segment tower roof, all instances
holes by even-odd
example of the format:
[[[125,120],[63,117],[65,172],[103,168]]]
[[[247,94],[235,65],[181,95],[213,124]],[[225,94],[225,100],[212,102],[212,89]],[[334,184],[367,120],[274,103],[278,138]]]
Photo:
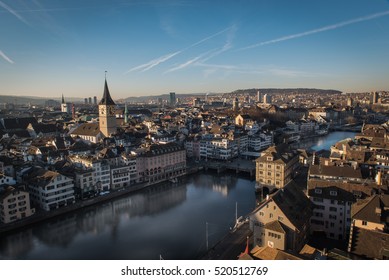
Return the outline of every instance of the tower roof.
[[[62,104],[66,103],[65,102],[63,94],[62,95]]]
[[[112,98],[111,98],[108,87],[107,82],[107,80],[105,80],[104,91],[103,96],[99,104],[100,105],[116,105]]]

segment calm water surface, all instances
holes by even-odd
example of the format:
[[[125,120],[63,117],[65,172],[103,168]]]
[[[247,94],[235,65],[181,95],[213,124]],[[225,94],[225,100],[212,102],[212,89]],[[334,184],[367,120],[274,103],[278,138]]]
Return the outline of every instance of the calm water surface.
[[[327,135],[303,140],[298,143],[295,144],[294,147],[299,148],[311,149],[317,151],[324,149],[326,150],[330,150],[330,147],[339,141],[347,138],[351,138],[353,139],[356,134],[355,132],[332,132]]]
[[[254,181],[229,175],[205,174],[196,174],[177,184],[168,183],[98,205],[77,211],[42,223],[17,233],[10,234],[0,239],[0,259],[159,259],[160,254],[164,259],[192,259],[206,251],[206,223],[208,223],[208,237],[210,246],[220,240],[234,223],[236,201],[238,205],[238,215],[246,215],[255,207]]]

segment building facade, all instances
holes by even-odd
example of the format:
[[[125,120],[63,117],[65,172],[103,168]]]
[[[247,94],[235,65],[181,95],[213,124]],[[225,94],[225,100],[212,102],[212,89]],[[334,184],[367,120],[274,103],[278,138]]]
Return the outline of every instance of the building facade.
[[[42,169],[38,169],[30,174],[30,178],[28,181],[28,187],[30,194],[32,202],[37,206],[46,211],[48,211],[75,203],[74,188],[74,184],[73,179],[56,172]]]
[[[281,250],[291,250],[297,252],[302,248],[307,240],[309,233],[309,221],[312,214],[312,205],[301,190],[291,183],[284,188],[279,190],[272,194],[267,196],[265,200],[249,215],[250,219],[250,227],[253,232],[254,242],[254,246],[267,247],[275,248]]]
[[[4,190],[0,192],[0,221],[3,223],[8,223],[28,217],[35,213],[35,209],[30,207],[30,200],[29,193],[21,189],[9,186]]]
[[[175,143],[168,143],[166,144],[153,144],[138,152],[136,164],[137,168],[139,182],[155,182],[169,180],[186,174],[186,151]]]
[[[265,150],[262,154],[256,161],[256,180],[259,185],[269,187],[270,189],[275,188],[282,188],[289,183],[292,179],[294,171],[298,168],[299,164],[298,154],[294,151],[289,150],[288,145],[283,144],[276,146],[272,146]]]

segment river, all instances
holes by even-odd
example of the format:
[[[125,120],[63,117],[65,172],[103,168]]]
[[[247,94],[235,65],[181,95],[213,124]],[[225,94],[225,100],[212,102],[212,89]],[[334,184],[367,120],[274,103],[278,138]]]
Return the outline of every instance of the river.
[[[8,234],[0,239],[0,259],[155,259],[159,259],[160,255],[165,259],[193,259],[202,254],[206,251],[206,223],[208,223],[208,234],[209,246],[213,245],[223,237],[234,223],[237,202],[238,216],[247,214],[255,208],[254,181],[227,174],[219,176],[214,173],[201,173],[186,178],[181,182],[175,184],[167,183],[157,186],[95,206],[87,208],[52,219],[30,227],[20,232]]]
[[[239,177],[235,175],[210,173],[199,173],[182,179],[182,181],[176,184],[168,183],[156,186],[97,205],[83,209],[31,226],[16,233],[10,233],[0,238],[0,259],[67,259],[71,260],[84,259],[157,259],[161,257],[165,259],[194,259],[206,252],[206,224],[208,224],[208,238],[210,247],[216,243],[234,226],[236,202],[238,206],[238,216],[245,215],[255,208],[254,181],[244,177]],[[324,136],[302,141],[299,146],[316,150],[327,149],[337,141],[354,136],[352,132],[334,132]]]
[[[332,132],[324,136],[321,136],[302,140],[297,143],[293,144],[294,149],[295,148],[299,148],[310,149],[317,151],[324,149],[326,150],[330,150],[330,147],[339,141],[344,139],[349,138],[353,139],[356,134],[355,132],[349,132],[339,131],[337,132]]]

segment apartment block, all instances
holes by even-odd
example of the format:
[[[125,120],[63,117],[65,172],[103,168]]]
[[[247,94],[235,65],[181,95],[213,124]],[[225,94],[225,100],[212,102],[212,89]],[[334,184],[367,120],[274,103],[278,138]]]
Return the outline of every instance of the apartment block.
[[[258,184],[271,188],[282,188],[289,183],[292,179],[294,171],[298,168],[299,164],[299,158],[297,152],[290,150],[287,144],[283,144],[276,146],[272,146],[265,150],[262,154],[256,161],[256,180]]]
[[[3,223],[8,223],[28,217],[35,213],[35,209],[30,207],[30,200],[29,193],[23,189],[16,187],[9,186],[2,191],[0,191],[0,221]]]

